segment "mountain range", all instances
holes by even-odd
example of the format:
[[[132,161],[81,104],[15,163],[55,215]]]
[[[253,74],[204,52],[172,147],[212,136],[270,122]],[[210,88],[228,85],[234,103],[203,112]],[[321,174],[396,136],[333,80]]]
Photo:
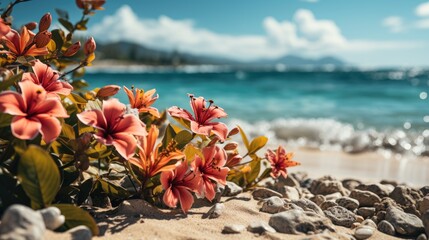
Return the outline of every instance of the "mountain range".
[[[225,58],[210,56],[203,56],[186,53],[185,52],[160,50],[147,47],[136,43],[124,42],[116,42],[114,43],[98,44],[97,49],[97,56],[99,59],[110,60],[118,60],[148,65],[159,66],[199,65],[225,65],[237,67],[274,67],[280,65],[291,68],[314,67],[322,67],[326,66],[341,67],[346,66],[345,62],[335,57],[328,56],[317,59],[311,59],[293,55],[288,55],[275,59],[263,59],[254,61],[246,62]]]

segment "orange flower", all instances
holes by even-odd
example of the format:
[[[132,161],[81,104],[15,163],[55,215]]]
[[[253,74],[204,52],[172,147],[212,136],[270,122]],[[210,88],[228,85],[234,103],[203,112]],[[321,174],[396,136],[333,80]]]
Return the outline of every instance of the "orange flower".
[[[153,89],[150,90],[145,93],[143,89],[133,88],[130,91],[127,87],[123,86],[125,91],[128,96],[131,107],[139,110],[139,112],[147,112],[154,116],[158,118],[160,117],[159,113],[157,109],[150,106],[158,99],[158,95],[154,96],[153,96],[157,90]],[[132,90],[134,90],[135,94],[134,94]]]
[[[168,148],[161,152],[159,152],[160,146],[162,144],[155,145],[157,139],[159,134],[159,130],[156,126],[152,125],[147,136],[147,137],[140,138],[139,158],[131,158],[129,161],[133,164],[141,168],[144,174],[145,179],[148,179],[163,171],[169,171],[175,169],[175,164],[168,164],[173,160],[178,160],[186,156],[180,151],[176,149],[170,149]]]
[[[282,147],[280,145],[275,153],[271,150],[267,150],[266,157],[269,162],[270,162],[271,166],[272,169],[270,175],[274,178],[278,178],[281,174],[285,179],[287,176],[287,168],[295,166],[300,165],[300,163],[291,160],[293,156],[293,153],[286,153],[285,149]]]
[[[76,4],[79,8],[87,10],[93,9],[91,10],[103,10],[102,5],[104,5],[106,1],[104,0],[76,0]]]
[[[6,51],[0,51],[0,53],[4,53],[10,55],[15,58],[22,56],[35,56],[44,55],[48,54],[48,50],[46,46],[38,48],[35,44],[34,40],[35,34],[30,31],[24,26],[23,26],[20,33],[12,29],[11,31],[2,38],[6,47],[10,50]]]

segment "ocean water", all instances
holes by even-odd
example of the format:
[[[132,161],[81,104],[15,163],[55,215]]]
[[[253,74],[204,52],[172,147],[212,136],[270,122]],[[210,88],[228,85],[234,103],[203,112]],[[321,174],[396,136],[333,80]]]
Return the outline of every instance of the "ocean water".
[[[175,105],[190,109],[188,93],[214,100],[215,104],[223,108],[229,115],[225,121],[231,126],[238,124],[246,128],[251,136],[262,134],[270,137],[273,142],[302,145],[323,149],[336,149],[348,152],[372,151],[383,149],[403,154],[429,155],[429,102],[428,96],[429,88],[429,71],[418,69],[376,70],[362,71],[236,71],[227,69],[220,71],[203,71],[184,69],[177,71],[150,71],[118,72],[105,70],[100,72],[94,71],[87,74],[84,79],[90,84],[90,89],[110,84],[130,87],[133,86],[147,90],[155,88],[160,97],[154,105],[161,111]],[[124,104],[129,101],[122,90],[117,96]]]

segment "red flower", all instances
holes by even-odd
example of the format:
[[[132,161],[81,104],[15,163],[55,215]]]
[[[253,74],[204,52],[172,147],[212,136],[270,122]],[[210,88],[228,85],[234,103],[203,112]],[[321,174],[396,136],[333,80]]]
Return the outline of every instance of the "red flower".
[[[109,145],[113,145],[121,156],[127,159],[131,158],[134,155],[137,144],[137,139],[132,135],[141,136],[146,136],[147,134],[144,123],[143,123],[135,116],[131,114],[125,114],[126,107],[116,99],[111,99],[103,102],[103,107],[102,111],[98,110],[93,110],[85,111],[77,115],[80,121],[85,124],[98,129],[98,131],[94,136],[99,142],[109,146]]]
[[[52,95],[56,96],[58,94],[64,95],[66,96],[70,94],[73,88],[70,84],[64,81],[60,81],[59,78],[60,75],[46,64],[44,64],[38,60],[36,60],[33,67],[33,73],[24,73],[23,76],[22,81],[28,80],[38,85],[40,85],[47,91],[48,95],[52,96]]]
[[[299,165],[301,164],[298,162],[292,161],[291,158],[293,157],[293,153],[286,153],[285,149],[282,147],[280,145],[275,153],[271,150],[267,150],[266,156],[267,160],[269,160],[272,169],[270,175],[274,178],[278,178],[281,174],[285,179],[287,176],[287,168]]]
[[[181,118],[190,121],[192,131],[197,134],[201,134],[206,136],[210,136],[211,132],[219,137],[220,140],[224,142],[227,137],[228,130],[226,125],[222,123],[218,122],[210,122],[216,118],[223,118],[227,116],[227,115],[223,109],[217,106],[213,105],[213,101],[209,101],[209,105],[206,109],[206,100],[202,97],[196,98],[192,95],[188,95],[190,96],[190,104],[196,117],[192,116],[187,110],[174,106],[168,109],[169,114],[173,117]]]
[[[42,134],[42,138],[46,143],[50,143],[58,137],[61,131],[61,124],[57,117],[64,118],[68,117],[67,113],[57,97],[50,98],[42,87],[37,85],[30,81],[24,81],[18,83],[20,87],[22,94],[11,91],[5,91],[0,94],[0,111],[9,114],[14,115],[11,125],[12,133],[15,137],[26,140],[35,138],[39,132]]]
[[[226,178],[229,171],[229,167],[225,167],[226,161],[226,155],[225,151],[217,146],[209,146],[202,149],[204,159],[202,159],[197,155],[195,158],[195,165],[198,170],[201,174],[204,187],[203,191],[207,199],[211,201],[215,196],[215,188],[217,183],[224,185],[226,184]]]
[[[164,203],[168,206],[172,208],[176,207],[179,200],[183,212],[186,213],[191,207],[194,201],[193,196],[191,192],[200,192],[201,183],[201,179],[199,176],[199,174],[190,170],[188,166],[187,161],[181,161],[176,164],[177,167],[173,170],[161,172],[161,178],[160,178],[162,186],[165,191],[163,198]]]
[[[30,31],[24,26],[23,26],[20,33],[12,29],[10,32],[3,37],[4,42],[6,46],[9,50],[7,51],[1,51],[0,53],[5,53],[11,55],[15,58],[19,56],[35,56],[44,55],[48,54],[48,49],[44,46],[39,48],[35,45],[34,41],[35,34]]]

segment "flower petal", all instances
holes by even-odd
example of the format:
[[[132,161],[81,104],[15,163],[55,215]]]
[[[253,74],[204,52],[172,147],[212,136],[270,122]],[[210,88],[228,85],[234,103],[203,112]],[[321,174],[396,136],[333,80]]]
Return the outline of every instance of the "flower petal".
[[[217,122],[213,122],[215,123],[209,123],[212,127],[212,132],[219,137],[221,141],[225,141],[226,137],[227,139],[228,130],[227,126],[223,123]]]
[[[17,115],[22,116],[28,115],[24,112],[26,109],[26,105],[21,95],[15,92],[9,91],[5,91],[0,94],[0,111],[6,113],[13,115]]]
[[[139,136],[146,136],[147,132],[144,124],[140,119],[135,116],[131,114],[125,114],[121,120],[117,121],[112,129],[115,133],[126,133]]]
[[[205,197],[210,201],[212,201],[214,199],[215,195],[215,191],[214,187],[215,183],[213,183],[210,179],[206,179],[202,182],[204,182],[205,190]]]
[[[66,111],[62,105],[58,98],[48,98],[36,105],[34,107],[31,111],[34,115],[34,113],[43,114],[48,114],[55,117],[65,118],[69,117]]]
[[[115,125],[117,120],[124,114],[126,107],[124,104],[120,103],[118,99],[114,98],[102,102],[104,103],[103,104],[103,112],[108,126],[113,126]]]
[[[26,140],[33,139],[36,137],[41,128],[41,124],[37,119],[33,119],[33,118],[28,119],[25,117],[19,116],[15,116],[12,120],[11,126],[12,134],[16,137],[20,139]]]
[[[61,124],[59,120],[57,118],[49,116],[50,115],[37,115],[37,119],[40,121],[41,125],[41,129],[40,131],[43,137],[43,139],[46,143],[50,143],[51,142],[57,138],[61,132]]]
[[[179,108],[180,107],[174,106],[172,107],[171,107],[167,110],[169,114],[173,117],[182,118],[189,121],[195,121],[195,119],[193,117],[187,110]]]
[[[161,184],[164,190],[170,188],[172,180],[175,176],[175,171],[171,170],[172,171],[166,171],[162,172],[160,178]]]
[[[211,168],[205,169],[205,172],[203,173],[205,177],[210,178],[210,179],[223,185],[226,185],[226,178],[228,174],[230,168],[224,167],[219,169]]]
[[[77,114],[78,119],[83,123],[86,125],[94,127],[100,129],[105,130],[107,129],[107,125],[106,120],[103,114],[100,110],[88,110],[81,113]]]
[[[204,136],[209,136],[211,131],[213,127],[210,125],[202,125],[195,121],[190,121],[191,125],[191,129],[194,133],[199,134],[206,135]]]
[[[184,187],[179,186],[174,189],[177,189],[180,201],[182,211],[186,214],[193,204],[194,200],[193,195]]]
[[[172,208],[175,208],[177,205],[179,199],[178,198],[179,192],[176,190],[169,187],[165,192],[163,198],[163,202],[168,206]]]
[[[126,159],[128,159],[134,156],[136,147],[137,145],[137,141],[132,135],[125,133],[118,133],[111,135],[113,139],[113,145],[116,149],[120,155]]]
[[[123,86],[123,88],[127,95],[129,100],[129,102],[134,109],[135,107],[135,100],[134,93],[129,89],[125,86]]]

